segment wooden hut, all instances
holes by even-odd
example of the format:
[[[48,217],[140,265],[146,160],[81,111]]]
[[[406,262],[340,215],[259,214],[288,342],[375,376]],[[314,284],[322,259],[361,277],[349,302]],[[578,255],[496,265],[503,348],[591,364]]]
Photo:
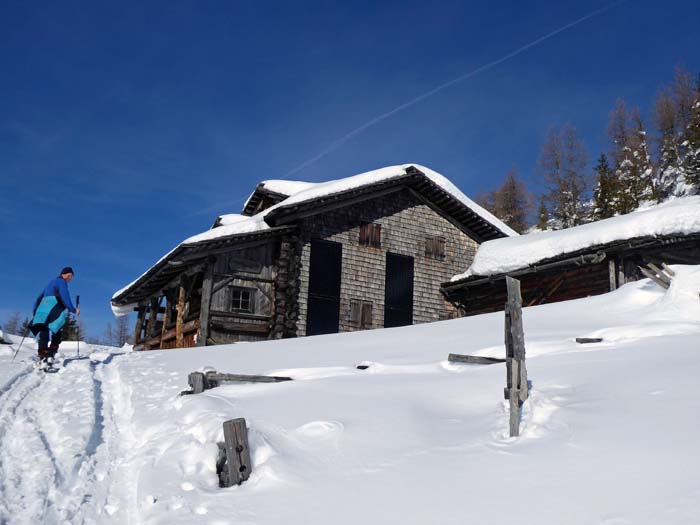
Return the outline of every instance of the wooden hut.
[[[242,213],[219,216],[210,230],[186,240],[112,298],[112,306],[120,311],[138,311],[134,340],[136,349],[166,348],[282,338],[398,326],[446,319],[458,315],[456,308],[440,293],[440,283],[470,264],[480,242],[518,234],[466,197],[442,175],[420,166],[408,165],[390,167],[326,183],[267,181],[260,183],[244,206]]]
[[[507,298],[505,276],[517,277],[521,282],[523,305],[530,306],[580,298],[609,292],[628,282],[644,278],[643,272],[650,264],[660,268],[665,264],[700,264],[700,197],[687,197],[625,215],[558,231],[538,233],[488,242],[481,245],[469,270],[442,284],[443,294],[466,316],[502,310]]]

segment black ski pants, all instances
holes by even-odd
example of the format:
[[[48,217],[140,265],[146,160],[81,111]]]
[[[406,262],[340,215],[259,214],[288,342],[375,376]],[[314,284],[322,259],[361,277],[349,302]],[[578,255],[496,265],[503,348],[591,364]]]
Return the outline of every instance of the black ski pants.
[[[49,347],[49,337],[50,331],[47,327],[39,331],[38,338],[38,351],[39,357],[52,357],[55,355],[62,340],[62,329],[55,333],[51,333],[50,339],[51,343]]]

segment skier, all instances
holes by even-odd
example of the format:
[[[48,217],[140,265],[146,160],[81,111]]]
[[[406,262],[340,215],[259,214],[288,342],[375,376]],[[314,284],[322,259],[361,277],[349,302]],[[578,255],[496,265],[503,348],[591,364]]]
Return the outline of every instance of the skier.
[[[38,335],[38,356],[41,362],[51,365],[61,342],[61,331],[66,321],[68,311],[80,316],[80,309],[73,306],[67,284],[73,279],[74,273],[72,267],[64,267],[58,277],[50,281],[38,298],[35,304],[31,330],[34,335]],[[49,331],[51,335],[51,344],[49,347]]]

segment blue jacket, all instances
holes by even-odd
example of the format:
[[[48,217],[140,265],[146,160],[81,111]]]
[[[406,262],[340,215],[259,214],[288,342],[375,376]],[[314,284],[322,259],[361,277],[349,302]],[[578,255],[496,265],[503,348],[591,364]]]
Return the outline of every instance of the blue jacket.
[[[66,320],[66,310],[76,314],[76,310],[72,303],[66,282],[63,278],[59,276],[48,283],[46,287],[35,303],[33,320],[32,325],[32,331],[36,334],[43,329],[48,328],[51,332],[56,333],[62,328]]]

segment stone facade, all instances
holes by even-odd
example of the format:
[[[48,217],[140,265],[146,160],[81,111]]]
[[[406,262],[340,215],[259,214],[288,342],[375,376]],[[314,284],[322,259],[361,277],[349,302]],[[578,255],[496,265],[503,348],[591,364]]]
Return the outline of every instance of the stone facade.
[[[441,295],[440,285],[470,265],[478,246],[477,242],[425,204],[408,189],[394,193],[303,219],[300,226],[302,249],[301,256],[297,326],[296,336],[306,335],[311,239],[320,239],[342,243],[343,248],[340,301],[340,332],[360,330],[359,324],[351,321],[351,301],[372,302],[371,329],[384,327],[385,273],[387,252],[414,257],[413,323],[418,324],[457,317],[456,309]],[[360,245],[360,225],[364,222],[381,224],[381,246],[377,248]],[[445,256],[440,259],[426,255],[426,239],[428,235],[445,239]]]

